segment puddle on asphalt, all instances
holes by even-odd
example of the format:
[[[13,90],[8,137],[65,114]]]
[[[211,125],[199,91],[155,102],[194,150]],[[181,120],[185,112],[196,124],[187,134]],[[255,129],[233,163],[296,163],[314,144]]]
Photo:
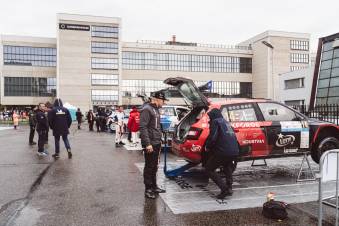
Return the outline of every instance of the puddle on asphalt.
[[[21,212],[17,219],[15,221],[13,225],[18,226],[32,226],[37,224],[39,219],[43,214],[42,212],[30,206],[26,206]]]

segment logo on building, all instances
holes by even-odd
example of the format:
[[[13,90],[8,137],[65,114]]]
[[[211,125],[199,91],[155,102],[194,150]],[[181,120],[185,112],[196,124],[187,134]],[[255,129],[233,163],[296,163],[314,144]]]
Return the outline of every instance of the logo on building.
[[[72,24],[59,23],[59,29],[70,30],[88,31],[90,31],[90,26],[88,25]]]

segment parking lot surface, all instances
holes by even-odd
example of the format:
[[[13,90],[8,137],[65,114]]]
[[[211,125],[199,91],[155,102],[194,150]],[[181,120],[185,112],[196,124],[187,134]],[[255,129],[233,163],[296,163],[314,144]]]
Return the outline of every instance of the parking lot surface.
[[[0,184],[1,188],[0,199],[0,225],[104,225],[264,225],[316,225],[317,221],[316,184],[312,182],[295,183],[295,176],[301,162],[301,158],[276,159],[267,161],[268,167],[251,167],[251,162],[239,163],[238,168],[235,173],[234,195],[220,203],[212,196],[218,192],[212,181],[208,182],[204,176],[178,178],[174,180],[170,180],[164,177],[160,166],[159,171],[159,184],[167,189],[167,193],[163,194],[155,200],[146,200],[143,193],[144,189],[141,171],[143,163],[143,156],[139,150],[128,150],[114,147],[114,135],[107,133],[90,132],[85,129],[78,131],[75,127],[71,129],[70,140],[74,155],[72,160],[67,159],[67,153],[62,148],[61,157],[57,162],[50,157],[54,150],[53,143],[53,136],[49,138],[49,156],[45,158],[40,158],[35,154],[37,147],[28,145],[28,127],[19,127],[18,130],[8,129],[0,131]],[[269,191],[276,193],[276,199],[290,203],[288,210],[289,218],[281,222],[264,218],[261,213],[261,207]],[[333,223],[333,209],[325,208],[325,226]],[[172,168],[184,163],[174,156],[170,156],[169,163]],[[328,191],[332,190],[331,184],[325,187]],[[318,165],[312,164],[312,168],[316,169]]]

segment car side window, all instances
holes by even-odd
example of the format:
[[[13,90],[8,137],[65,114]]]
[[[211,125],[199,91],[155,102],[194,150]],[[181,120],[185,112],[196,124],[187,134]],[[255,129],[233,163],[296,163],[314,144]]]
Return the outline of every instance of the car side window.
[[[170,116],[175,116],[175,112],[173,107],[164,107],[166,108],[162,108],[161,111],[163,115]]]
[[[225,119],[225,120],[233,122],[238,121],[257,121],[257,118],[255,110],[252,104],[250,104],[244,103],[246,104],[241,104],[224,106],[222,110],[222,113]]]
[[[276,103],[258,103],[258,105],[262,113],[265,120],[266,121],[292,121],[297,119],[295,112],[284,106]]]

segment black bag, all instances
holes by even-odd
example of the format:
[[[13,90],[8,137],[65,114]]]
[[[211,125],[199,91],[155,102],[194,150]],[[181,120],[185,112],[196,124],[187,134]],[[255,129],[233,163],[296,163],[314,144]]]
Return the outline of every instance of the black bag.
[[[266,217],[272,219],[282,220],[287,218],[288,214],[286,210],[287,208],[287,204],[283,202],[271,200],[266,202],[263,205],[263,209],[262,214]]]

